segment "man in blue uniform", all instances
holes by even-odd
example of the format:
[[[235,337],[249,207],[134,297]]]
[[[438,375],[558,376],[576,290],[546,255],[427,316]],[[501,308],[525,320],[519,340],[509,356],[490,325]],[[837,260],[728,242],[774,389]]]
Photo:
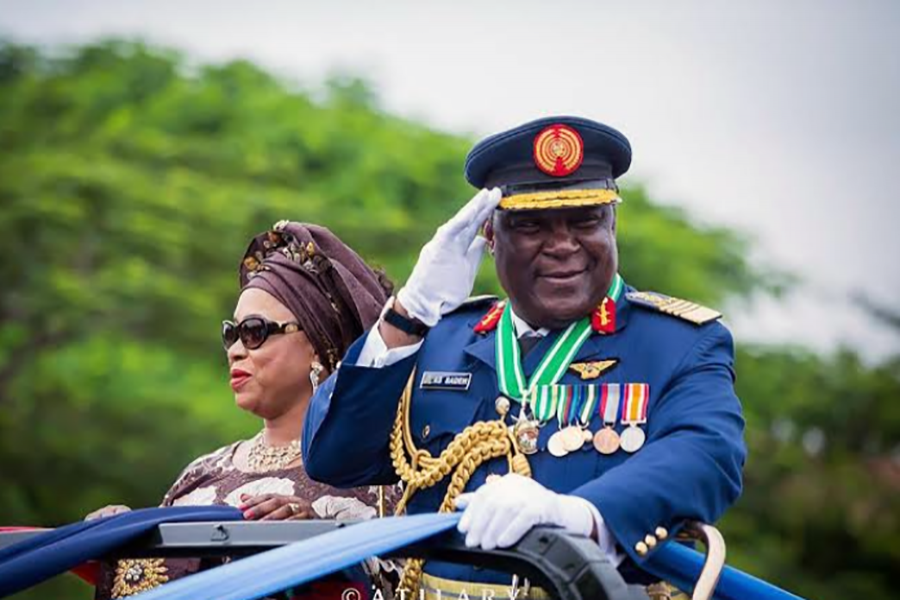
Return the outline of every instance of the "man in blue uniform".
[[[312,399],[302,439],[306,470],[313,478],[344,487],[405,481],[407,512],[465,509],[459,527],[469,545],[488,549],[513,545],[535,525],[554,525],[594,539],[627,576],[688,520],[714,522],[739,497],[745,452],[741,408],[733,388],[733,343],[717,312],[694,303],[629,287],[618,274],[616,235],[617,178],[627,171],[632,157],[629,141],[619,132],[598,122],[572,117],[541,119],[487,138],[474,147],[466,160],[466,177],[480,192],[438,231],[424,249],[408,281],[386,308],[379,323],[351,348],[342,365]],[[509,577],[456,565],[427,563],[420,581],[427,594],[457,592],[469,581],[509,584]],[[486,245],[494,257],[497,274],[509,300],[468,299]]]

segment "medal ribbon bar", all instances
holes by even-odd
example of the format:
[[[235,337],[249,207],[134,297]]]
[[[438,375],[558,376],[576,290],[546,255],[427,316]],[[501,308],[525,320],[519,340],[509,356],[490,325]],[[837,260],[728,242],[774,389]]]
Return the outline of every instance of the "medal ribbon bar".
[[[620,384],[611,383],[609,384],[601,384],[601,399],[599,411],[604,425],[614,426],[618,419],[619,410],[621,395],[621,389]]]
[[[628,425],[637,425],[646,423],[647,419],[647,410],[649,399],[649,384],[636,384],[630,383],[624,385],[624,407],[622,417],[622,423]]]

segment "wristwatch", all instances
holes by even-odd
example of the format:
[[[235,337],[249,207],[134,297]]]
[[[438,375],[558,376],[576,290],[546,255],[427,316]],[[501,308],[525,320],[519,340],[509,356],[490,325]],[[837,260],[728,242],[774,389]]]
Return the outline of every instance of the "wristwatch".
[[[405,316],[394,310],[394,306],[396,301],[396,297],[392,296],[386,304],[382,314],[382,319],[398,329],[409,335],[423,337],[428,333],[429,327],[417,320]]]

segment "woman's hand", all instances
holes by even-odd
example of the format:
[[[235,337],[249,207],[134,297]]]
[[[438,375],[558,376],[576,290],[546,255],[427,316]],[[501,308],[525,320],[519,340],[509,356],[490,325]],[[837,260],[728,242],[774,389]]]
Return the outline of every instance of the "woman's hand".
[[[244,518],[248,520],[301,520],[313,518],[314,513],[310,503],[300,497],[277,494],[264,494],[256,496],[250,496],[244,493],[241,497],[242,504],[238,507],[243,513]]]
[[[130,507],[123,505],[109,505],[91,512],[83,520],[88,521],[100,518],[113,516],[119,514],[130,512],[132,510]]]

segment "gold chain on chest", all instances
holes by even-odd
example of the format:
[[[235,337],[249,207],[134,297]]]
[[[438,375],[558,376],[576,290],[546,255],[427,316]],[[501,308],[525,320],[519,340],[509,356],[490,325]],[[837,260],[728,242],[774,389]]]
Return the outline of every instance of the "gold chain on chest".
[[[394,514],[402,514],[411,498],[418,490],[433,487],[450,475],[449,487],[437,512],[454,512],[454,500],[464,491],[466,485],[480,465],[491,459],[505,456],[508,460],[510,472],[530,477],[531,470],[526,458],[519,450],[513,435],[504,420],[505,412],[498,420],[477,422],[467,427],[457,435],[438,457],[434,457],[426,450],[416,448],[412,436],[409,422],[413,387],[416,372],[414,368],[401,397],[390,440],[390,454],[393,465],[398,475],[405,485],[403,494]],[[424,560],[411,558],[407,563],[398,589],[405,589],[413,597],[417,596]]]

